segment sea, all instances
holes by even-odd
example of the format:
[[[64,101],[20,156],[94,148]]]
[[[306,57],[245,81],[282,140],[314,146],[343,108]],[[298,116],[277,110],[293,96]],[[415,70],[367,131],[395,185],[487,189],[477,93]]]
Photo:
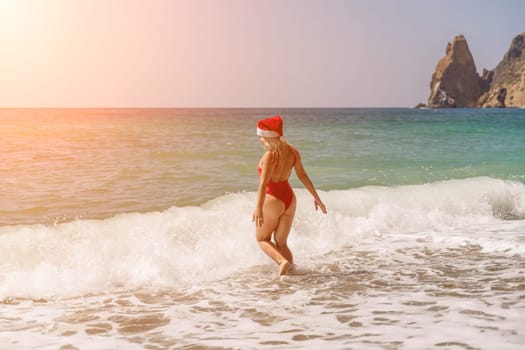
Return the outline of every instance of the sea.
[[[457,349],[525,349],[525,109],[434,109],[372,108],[292,109],[270,108],[266,109],[0,109],[0,349],[186,349]],[[286,140],[298,148],[306,170],[327,207],[327,215],[315,210],[313,199],[293,173],[290,180],[299,204],[288,242],[296,263],[288,274],[279,278],[276,265],[258,248],[252,218],[258,184],[257,163],[264,152],[256,135],[257,120],[277,114],[283,115]]]

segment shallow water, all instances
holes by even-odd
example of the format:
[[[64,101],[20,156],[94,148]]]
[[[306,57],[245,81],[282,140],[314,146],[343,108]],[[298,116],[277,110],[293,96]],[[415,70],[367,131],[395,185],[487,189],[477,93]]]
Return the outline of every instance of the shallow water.
[[[257,190],[256,164],[263,151],[255,134],[256,120],[277,113],[283,114],[285,121],[284,131],[288,141],[298,147],[309,174],[318,188],[325,190],[344,190],[366,186],[397,186],[485,176],[525,183],[525,153],[523,149],[525,130],[525,112],[521,110],[480,110],[474,109],[440,110],[386,109],[302,109],[280,110],[258,109],[210,109],[202,110],[172,109],[46,109],[0,110],[0,160],[2,164],[0,175],[0,225],[65,222],[78,219],[107,218],[121,213],[163,210],[173,206],[197,206],[225,194]],[[293,175],[290,180],[294,187],[303,187]]]
[[[483,254],[477,246],[435,250],[422,241],[417,245],[388,252],[361,251],[352,247],[328,253],[306,267],[299,266],[287,276],[277,278],[272,266],[259,266],[241,270],[222,280],[180,289],[143,289],[61,300],[6,300],[2,306],[0,342],[12,348],[65,349],[70,348],[145,349],[255,349],[340,348],[393,349],[519,349],[525,341],[523,324],[525,309],[525,260],[501,254]],[[19,337],[22,332],[31,337]]]
[[[0,349],[321,349],[521,349],[525,341],[525,156],[522,150],[525,127],[525,114],[519,110],[405,110],[401,109],[257,110],[0,110],[0,156],[4,166],[0,171]],[[261,150],[254,135],[256,119],[282,111],[288,140],[300,149],[307,169],[328,208],[327,216],[315,212],[310,195],[291,177],[299,204],[289,241],[296,264],[288,276],[276,277],[277,267],[258,249],[251,220],[257,182],[256,166]]]

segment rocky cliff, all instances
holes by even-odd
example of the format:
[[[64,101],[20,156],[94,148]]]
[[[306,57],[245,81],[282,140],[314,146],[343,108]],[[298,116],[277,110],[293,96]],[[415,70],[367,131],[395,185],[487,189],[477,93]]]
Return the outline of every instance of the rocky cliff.
[[[494,70],[483,70],[483,74],[480,78],[477,72],[474,60],[463,35],[456,36],[447,46],[445,56],[439,60],[432,78],[430,86],[431,91],[427,106],[431,108],[478,107],[525,107],[525,32],[513,39],[510,47],[503,59]]]
[[[438,63],[430,85],[431,93],[428,102],[428,106],[433,108],[468,107],[476,107],[478,99],[482,94],[480,80],[472,55],[468,47],[467,42],[463,35],[454,37],[453,41],[448,43],[445,57],[441,58]]]
[[[489,86],[488,91],[481,96],[478,103],[478,107],[525,107],[525,31],[514,38],[509,49],[500,62],[493,71],[484,71],[484,77],[487,81]]]

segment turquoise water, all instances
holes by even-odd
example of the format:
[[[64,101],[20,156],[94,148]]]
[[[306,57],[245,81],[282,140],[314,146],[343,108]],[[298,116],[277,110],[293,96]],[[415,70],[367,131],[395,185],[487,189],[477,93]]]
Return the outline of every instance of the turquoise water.
[[[326,189],[338,188],[343,189],[371,185],[382,185],[387,186],[426,183],[440,180],[487,176],[521,181],[525,180],[525,158],[523,146],[525,142],[525,112],[521,110],[423,110],[401,109],[358,109],[352,110],[308,111],[289,113],[289,138],[307,153],[307,158],[313,171]]]
[[[66,221],[77,218],[102,218],[124,212],[161,210],[174,206],[199,205],[225,194],[255,190],[257,183],[255,168],[262,151],[254,131],[258,119],[278,113],[284,116],[286,138],[301,151],[306,168],[317,186],[323,190],[348,189],[371,185],[390,186],[431,183],[436,181],[484,176],[525,182],[525,111],[518,109],[482,109],[421,110],[409,109],[306,109],[264,110],[260,109],[150,110],[36,110],[1,110],[0,150],[4,165],[0,190],[3,194],[0,209],[0,224]],[[302,187],[293,175],[291,181],[293,186]]]
[[[322,348],[391,349],[521,349],[525,341],[525,136],[525,110],[303,109],[81,109],[33,110],[0,110],[0,344],[7,349],[103,348],[108,349],[171,348],[313,349]],[[311,197],[292,174],[298,206],[289,239],[296,265],[289,275],[277,278],[276,267],[256,245],[252,220],[258,182],[257,163],[263,151],[255,135],[256,120],[278,113],[284,115],[286,139],[299,148],[307,170],[329,210],[327,216],[315,211]]]

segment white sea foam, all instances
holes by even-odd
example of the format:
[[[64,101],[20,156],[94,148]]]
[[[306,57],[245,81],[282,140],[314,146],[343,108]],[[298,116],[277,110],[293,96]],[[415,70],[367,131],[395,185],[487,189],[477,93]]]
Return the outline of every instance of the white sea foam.
[[[65,297],[148,286],[157,287],[173,287],[220,279],[232,274],[239,269],[269,263],[254,241],[254,229],[251,217],[256,194],[247,192],[222,196],[199,207],[174,207],[162,212],[123,214],[103,220],[80,220],[57,225],[21,225],[0,227],[0,300],[11,297]],[[482,250],[501,252],[505,254],[525,254],[525,245],[522,235],[525,225],[525,184],[489,178],[473,178],[400,187],[366,187],[341,191],[320,192],[330,211],[327,216],[315,212],[310,195],[304,190],[296,190],[299,205],[290,239],[290,244],[298,262],[307,265],[314,262],[326,253],[350,246],[386,251],[413,244],[418,239],[438,248],[471,244],[479,245]]]

